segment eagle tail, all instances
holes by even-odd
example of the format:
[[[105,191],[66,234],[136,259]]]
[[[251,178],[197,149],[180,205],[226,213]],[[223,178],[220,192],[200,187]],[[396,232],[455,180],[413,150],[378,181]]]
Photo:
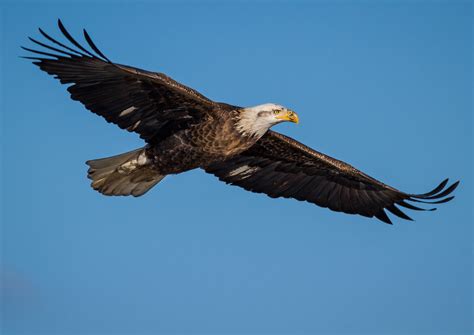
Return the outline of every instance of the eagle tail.
[[[86,163],[89,167],[88,172],[88,178],[92,180],[91,187],[104,195],[113,196],[126,196],[131,195],[137,197],[142,195],[163,179],[165,176],[158,173],[152,166],[150,160],[146,157],[146,148],[142,148],[115,156],[87,161]]]

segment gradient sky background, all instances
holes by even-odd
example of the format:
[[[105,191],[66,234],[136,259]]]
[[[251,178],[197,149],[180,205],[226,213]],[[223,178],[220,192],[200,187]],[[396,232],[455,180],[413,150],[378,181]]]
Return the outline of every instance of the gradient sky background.
[[[131,5],[109,2],[71,5],[23,3],[1,4],[2,84],[2,323],[3,334],[247,334],[278,333],[471,334],[472,306],[472,76],[472,6],[470,2],[336,2],[259,4],[173,3]],[[216,100],[244,106],[270,102],[280,103],[299,112],[301,123],[280,125],[275,128],[321,151],[348,162],[379,179],[408,192],[427,192],[445,177],[463,180],[454,200],[432,213],[410,213],[417,222],[398,221],[393,227],[367,218],[337,214],[310,204],[255,195],[219,182],[216,178],[198,171],[170,177],[142,198],[109,198],[92,191],[86,178],[86,160],[117,154],[143,145],[138,137],[107,123],[70,100],[65,87],[18,56],[24,54],[18,46],[31,46],[26,36],[39,37],[38,26],[59,37],[56,20],[59,16],[75,37],[86,27],[99,47],[114,61],[165,73]]]

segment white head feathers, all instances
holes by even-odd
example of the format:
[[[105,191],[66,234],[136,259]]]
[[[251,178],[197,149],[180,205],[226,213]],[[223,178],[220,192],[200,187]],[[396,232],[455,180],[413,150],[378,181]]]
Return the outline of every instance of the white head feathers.
[[[271,103],[264,104],[245,108],[240,111],[239,119],[237,123],[237,129],[243,134],[258,137],[263,136],[268,129],[274,125],[283,121],[287,120],[280,115],[291,111],[284,107],[283,106]]]

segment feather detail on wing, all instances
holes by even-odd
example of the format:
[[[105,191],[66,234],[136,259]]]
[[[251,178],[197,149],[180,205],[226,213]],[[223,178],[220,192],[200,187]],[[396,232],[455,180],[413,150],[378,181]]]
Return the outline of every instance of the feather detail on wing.
[[[54,53],[21,47],[25,50],[37,54],[33,57],[23,57],[31,60],[44,71],[56,77],[64,84],[72,84],[68,89],[72,98],[84,104],[87,109],[124,129],[138,133],[145,141],[152,142],[159,137],[189,126],[194,123],[201,122],[204,118],[211,117],[216,110],[226,110],[234,108],[234,106],[213,102],[198,92],[175,81],[162,73],[151,72],[128,66],[116,64],[111,61],[99,50],[85,30],[83,31],[85,40],[92,50],[88,50],[82,46],[71,36],[59,19],[58,22],[59,29],[73,47],[67,45],[53,38],[40,29],[41,35],[53,45],[49,45],[32,38],[32,42]]]
[[[264,193],[274,198],[279,197],[291,198],[312,203],[336,211],[376,218],[387,223],[392,223],[385,210],[405,220],[413,220],[398,207],[414,210],[432,210],[436,208],[426,209],[415,206],[409,202],[432,204],[438,204],[450,201],[455,197],[450,195],[460,183],[456,182],[446,188],[448,178],[430,192],[422,194],[407,194],[380,182],[345,163],[318,152],[290,138],[276,132],[269,131],[252,147],[239,155],[227,160],[209,165],[205,168],[206,172],[216,175],[220,180],[256,193]]]

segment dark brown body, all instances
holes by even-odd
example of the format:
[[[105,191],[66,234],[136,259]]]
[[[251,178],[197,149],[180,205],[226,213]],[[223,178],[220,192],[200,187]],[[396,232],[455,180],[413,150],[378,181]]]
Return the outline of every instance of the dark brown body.
[[[246,150],[256,143],[259,138],[254,136],[244,136],[236,130],[235,124],[239,111],[235,110],[233,111],[223,111],[213,116],[209,116],[204,122],[194,125],[187,129],[180,130],[155,144],[149,145],[146,152],[147,158],[151,160],[154,169],[161,174],[176,174],[197,168],[204,168],[212,163],[219,162],[236,155]]]

